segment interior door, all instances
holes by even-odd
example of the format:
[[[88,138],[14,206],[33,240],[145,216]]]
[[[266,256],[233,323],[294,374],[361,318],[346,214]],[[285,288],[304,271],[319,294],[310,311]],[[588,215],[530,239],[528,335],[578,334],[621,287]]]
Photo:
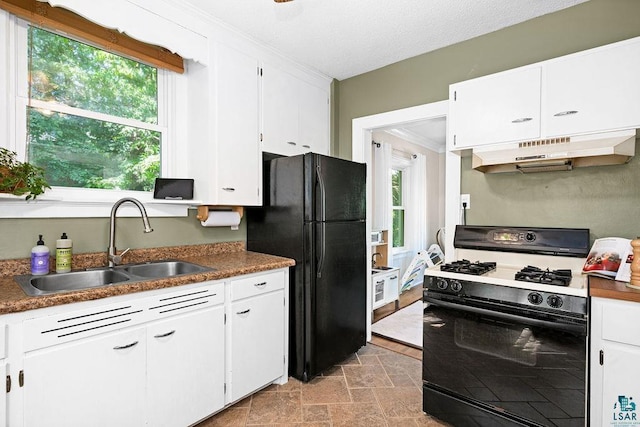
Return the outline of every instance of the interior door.
[[[310,270],[311,278],[307,304],[310,314],[311,333],[309,335],[310,372],[312,376],[329,368],[356,351],[365,344],[367,279],[366,268],[365,222],[335,222],[333,223],[316,223],[309,227],[315,248],[315,269]]]

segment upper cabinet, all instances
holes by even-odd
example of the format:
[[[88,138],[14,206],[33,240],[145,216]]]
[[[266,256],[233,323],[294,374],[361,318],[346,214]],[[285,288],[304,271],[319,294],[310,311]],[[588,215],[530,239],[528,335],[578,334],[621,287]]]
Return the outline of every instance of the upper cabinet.
[[[636,128],[640,127],[640,79],[637,72],[640,66],[640,37],[626,41],[475,79],[450,85],[449,149],[454,150],[499,143],[525,141]]]
[[[264,63],[262,69],[262,151],[284,155],[293,155],[309,152],[324,154],[329,154],[329,83],[313,84],[282,69],[269,63]]]
[[[451,140],[455,149],[465,148],[492,143],[504,142],[519,139],[537,139],[540,134],[540,99],[541,69],[537,67],[528,69],[520,69],[481,79],[470,80],[450,86],[450,124],[449,129],[453,132]]]
[[[194,178],[194,197],[205,204],[254,206],[261,204],[262,175],[261,170],[261,155],[259,143],[259,70],[257,58],[217,42],[212,55],[214,61],[210,67],[192,64],[189,70],[189,139],[188,143],[189,175]]]
[[[543,134],[551,137],[640,127],[640,57],[640,38],[594,51],[588,51],[562,58],[548,63],[545,67],[542,96]]]

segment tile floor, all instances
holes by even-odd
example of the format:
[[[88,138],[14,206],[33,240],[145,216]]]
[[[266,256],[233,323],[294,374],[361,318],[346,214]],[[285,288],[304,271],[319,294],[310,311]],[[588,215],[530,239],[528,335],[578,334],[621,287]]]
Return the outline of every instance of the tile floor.
[[[201,423],[195,427],[239,426],[252,426],[353,427],[397,427],[422,426],[433,427],[446,425],[422,412],[421,360],[370,344],[361,349],[358,353],[308,383],[303,383],[291,377],[286,385],[272,385]]]

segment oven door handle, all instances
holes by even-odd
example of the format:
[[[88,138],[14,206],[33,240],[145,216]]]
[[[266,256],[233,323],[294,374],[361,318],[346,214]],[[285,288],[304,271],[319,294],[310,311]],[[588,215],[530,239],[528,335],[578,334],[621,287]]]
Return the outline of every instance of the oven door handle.
[[[423,300],[437,306],[481,315],[485,315],[504,320],[522,323],[529,325],[543,327],[552,330],[567,332],[581,336],[587,336],[586,321],[584,325],[565,322],[557,322],[521,316],[473,306],[462,305],[424,296]]]

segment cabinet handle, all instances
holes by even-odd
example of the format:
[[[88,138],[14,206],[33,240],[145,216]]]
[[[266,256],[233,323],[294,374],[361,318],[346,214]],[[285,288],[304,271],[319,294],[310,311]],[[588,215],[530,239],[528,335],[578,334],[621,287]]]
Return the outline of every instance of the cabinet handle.
[[[10,375],[7,375],[6,378],[6,393],[9,393],[11,390],[11,379]]]
[[[298,145],[297,144],[296,142],[291,141],[287,141],[287,144],[294,146]]]
[[[569,111],[564,111],[554,114],[554,117],[559,117],[571,115],[577,114],[579,112],[576,110],[567,110]]]
[[[255,283],[254,286],[257,287],[261,287],[266,286],[267,282],[261,282],[259,283]]]
[[[533,118],[529,117],[522,117],[524,118],[520,118],[513,120],[512,119],[512,123],[522,123],[527,122],[533,120]]]
[[[393,280],[398,278],[398,276],[394,276],[390,277],[390,280]]]
[[[133,347],[138,344],[138,341],[135,341],[135,342],[125,345],[121,346],[117,346],[112,349],[116,350],[121,350]]]
[[[223,187],[222,190],[229,192],[234,192],[235,190],[235,188],[229,187]]]
[[[249,313],[250,311],[250,309],[246,309],[246,310],[239,312],[237,312],[238,315],[245,314]]]
[[[310,149],[311,148],[310,145],[302,145],[303,148]]]
[[[162,338],[167,337],[172,335],[177,331],[173,330],[172,331],[162,334],[154,335],[154,338]]]
[[[384,284],[384,280],[380,280],[382,281],[378,281],[375,283],[379,285],[380,284]]]
[[[599,353],[599,363],[601,366],[604,365],[604,354],[603,350],[600,350]]]

